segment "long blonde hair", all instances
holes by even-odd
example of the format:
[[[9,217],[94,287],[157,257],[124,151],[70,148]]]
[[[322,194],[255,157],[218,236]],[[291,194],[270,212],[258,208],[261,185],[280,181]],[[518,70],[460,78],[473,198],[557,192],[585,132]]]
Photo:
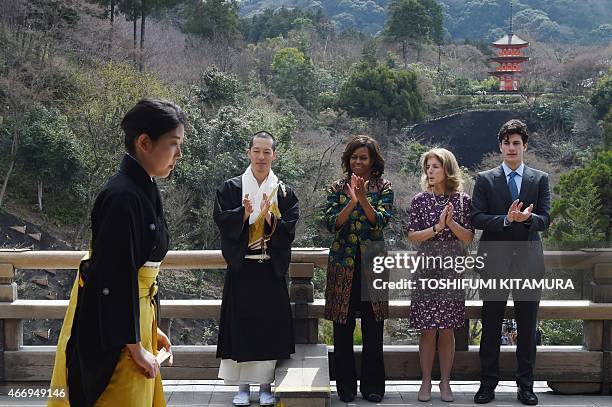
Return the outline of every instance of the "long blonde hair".
[[[427,161],[431,158],[435,158],[440,162],[445,173],[445,192],[451,194],[463,191],[463,183],[462,174],[456,158],[452,152],[443,148],[434,148],[421,155],[420,164],[422,169],[421,186],[425,192],[430,189],[427,177]]]

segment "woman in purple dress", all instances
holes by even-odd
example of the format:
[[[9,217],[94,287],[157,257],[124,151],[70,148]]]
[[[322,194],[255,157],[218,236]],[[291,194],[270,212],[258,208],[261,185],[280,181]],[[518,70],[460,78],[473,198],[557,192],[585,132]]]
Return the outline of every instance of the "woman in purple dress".
[[[450,384],[450,377],[454,356],[455,342],[453,329],[463,326],[465,319],[464,293],[463,289],[430,290],[431,286],[420,286],[423,279],[460,282],[461,272],[465,269],[455,259],[464,260],[464,245],[472,241],[475,232],[470,219],[470,197],[463,190],[460,170],[456,158],[450,151],[440,148],[435,148],[423,154],[421,160],[423,173],[420,181],[424,191],[414,196],[411,205],[408,239],[417,246],[417,256],[432,256],[442,261],[428,261],[425,267],[421,267],[413,274],[418,286],[412,293],[410,323],[412,327],[420,330],[419,354],[422,373],[422,383],[418,395],[419,401],[429,401],[431,397],[431,374],[436,348],[436,333],[439,338],[438,347],[441,376],[440,387],[441,400],[449,402],[454,400]],[[448,259],[453,259],[452,265]]]

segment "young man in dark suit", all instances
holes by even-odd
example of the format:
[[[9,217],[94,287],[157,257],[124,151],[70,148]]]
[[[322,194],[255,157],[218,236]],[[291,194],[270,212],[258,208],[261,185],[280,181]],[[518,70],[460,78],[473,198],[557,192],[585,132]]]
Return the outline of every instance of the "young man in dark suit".
[[[485,266],[481,273],[481,278],[497,282],[497,287],[481,291],[483,300],[482,317],[482,336],[479,355],[481,363],[481,385],[474,398],[474,403],[483,404],[495,399],[495,388],[499,380],[499,359],[501,327],[509,292],[512,291],[518,333],[516,382],[518,386],[517,399],[527,405],[535,405],[539,402],[533,390],[533,374],[536,352],[536,327],[541,289],[525,290],[513,287],[500,287],[501,279],[541,279],[544,273],[543,249],[539,233],[547,229],[550,221],[550,192],[548,174],[528,167],[523,162],[523,155],[526,150],[529,136],[527,126],[521,120],[510,120],[502,126],[498,134],[499,146],[504,162],[498,167],[478,174],[472,197],[472,221],[475,228],[483,230],[478,252],[485,258]]]

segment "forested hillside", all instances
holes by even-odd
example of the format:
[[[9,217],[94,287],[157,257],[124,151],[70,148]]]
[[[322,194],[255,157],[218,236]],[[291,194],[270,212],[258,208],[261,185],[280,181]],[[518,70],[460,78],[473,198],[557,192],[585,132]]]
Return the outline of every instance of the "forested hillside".
[[[562,42],[603,43],[612,42],[612,3],[607,0],[514,0],[514,25],[516,30],[528,33],[532,37],[542,41]],[[241,14],[250,15],[270,8],[275,9],[282,6],[314,10],[321,8],[339,30],[352,28],[372,34],[382,31],[386,20],[389,0],[347,0],[343,1],[327,0],[245,0],[240,2]],[[496,39],[509,24],[510,0],[440,0],[445,16],[444,28],[448,38],[455,41],[467,38],[474,40],[483,39],[488,41]]]

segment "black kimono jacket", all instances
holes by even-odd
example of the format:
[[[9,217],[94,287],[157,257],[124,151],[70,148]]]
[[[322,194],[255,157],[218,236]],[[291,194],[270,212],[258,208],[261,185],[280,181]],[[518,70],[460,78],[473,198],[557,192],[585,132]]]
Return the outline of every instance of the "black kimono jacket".
[[[242,176],[238,176],[228,180],[217,190],[213,218],[220,230],[222,254],[228,264],[227,268],[229,272],[241,270],[245,261],[244,257],[247,252],[249,235],[248,224],[244,220],[244,208],[242,204]],[[267,251],[270,256],[274,271],[279,277],[287,275],[291,257],[291,246],[295,236],[295,230],[299,215],[298,199],[289,187],[285,186],[286,196],[279,187],[277,195],[279,210],[282,216],[279,220],[275,232],[267,243]],[[266,228],[270,227],[266,223]]]
[[[225,182],[217,192],[214,210],[214,219],[220,230],[222,253],[228,265],[225,277],[219,327],[219,334],[217,346],[217,358],[232,359],[238,362],[283,359],[288,358],[295,350],[291,309],[286,280],[286,276],[291,258],[291,248],[299,215],[298,197],[287,187],[278,189],[278,207],[281,215],[274,232],[266,245],[270,260],[260,263],[254,259],[246,261],[244,257],[248,250],[249,226],[244,220],[244,208],[242,204],[242,177],[238,176]],[[270,227],[266,222],[266,235],[271,232]]]
[[[162,261],[168,249],[168,233],[157,185],[135,159],[126,154],[121,164],[119,172],[109,180],[96,199],[91,215],[92,235],[90,259],[82,262],[79,270],[84,281],[83,287],[79,288],[78,299],[70,338],[66,352],[66,363],[68,370],[69,399],[72,406],[93,406],[109,382],[121,352],[125,345],[140,342],[140,319],[138,281],[138,269],[148,261]]]

